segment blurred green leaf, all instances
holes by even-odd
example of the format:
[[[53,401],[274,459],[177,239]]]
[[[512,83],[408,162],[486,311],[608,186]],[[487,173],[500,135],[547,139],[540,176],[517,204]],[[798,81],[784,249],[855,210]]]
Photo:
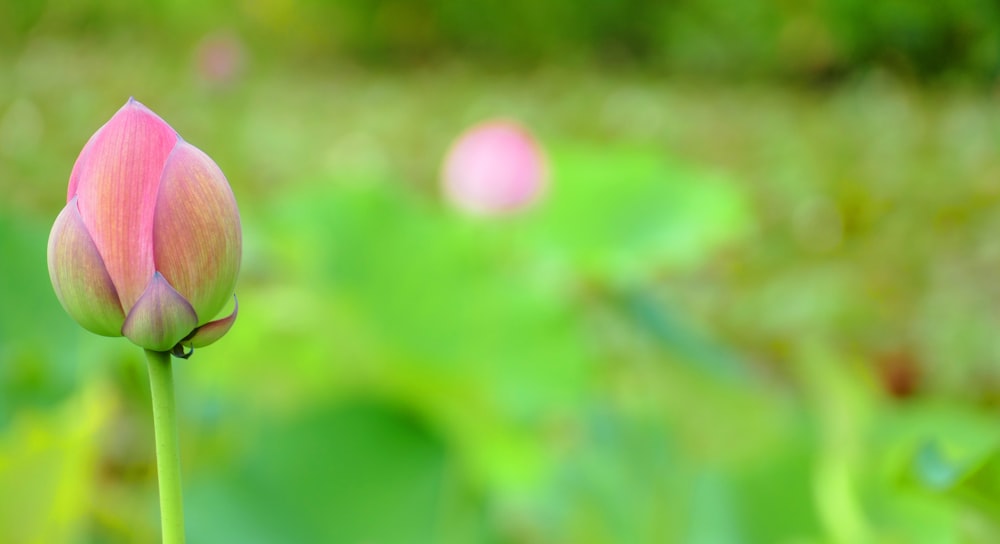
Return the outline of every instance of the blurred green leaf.
[[[636,421],[607,406],[587,406],[579,435],[553,473],[553,478],[534,511],[541,541],[562,541],[580,543],[629,542],[678,542],[689,524],[687,518],[692,509],[688,496],[683,500],[677,491],[687,486],[686,472],[692,468],[683,457],[669,429],[650,421]]]
[[[299,316],[312,338],[328,336],[330,322],[340,323],[340,332],[352,331],[346,340],[355,351],[346,359],[336,341],[330,343],[328,353],[317,355],[315,365],[343,365],[349,375],[364,367],[370,373],[388,372],[379,388],[406,399],[445,423],[486,476],[501,485],[520,486],[533,479],[544,456],[544,445],[535,443],[532,433],[574,405],[589,390],[591,353],[585,329],[560,291],[549,290],[535,279],[518,246],[518,231],[472,224],[383,184],[291,195],[278,206],[274,221],[275,251],[288,256],[314,295],[330,297],[325,307],[317,306],[315,315]],[[493,421],[493,427],[481,426],[481,421]]]
[[[629,318],[635,323],[637,329],[646,333],[657,343],[684,362],[695,366],[718,379],[747,383],[751,376],[745,362],[741,361],[728,349],[716,341],[695,330],[692,326],[683,322],[676,312],[648,294],[634,288],[621,295],[622,305]]]
[[[748,200],[743,191],[730,179],[668,158],[660,153],[627,147],[579,147],[557,147],[552,150],[553,180],[551,191],[529,222],[530,235],[536,239],[543,258],[554,259],[567,269],[622,280],[647,279],[665,270],[688,269],[701,264],[727,244],[732,243],[748,233],[752,225]]]
[[[27,345],[53,353],[62,353],[65,343],[50,341],[54,337],[63,338],[70,337],[76,325],[63,311],[49,281],[46,252],[48,231],[51,225],[38,218],[14,214],[0,208],[0,255],[4,256],[0,261],[0,298],[4,303],[4,309],[17,310],[0,312],[0,343],[7,352],[17,345]],[[45,323],[47,327],[38,327],[37,323]]]
[[[187,489],[190,534],[205,542],[370,542],[407,544],[414,542],[482,542],[485,519],[484,505],[473,492],[445,441],[410,412],[372,400],[361,399],[318,408],[290,419],[262,422],[243,458],[235,460],[231,467]]]
[[[34,405],[41,408],[54,406],[69,396],[76,385],[78,359],[74,353],[79,335],[79,327],[62,309],[51,287],[46,261],[47,227],[38,219],[7,212],[0,207],[0,315],[0,430],[16,409]]]
[[[94,468],[97,457],[98,436],[111,414],[113,402],[105,389],[96,383],[87,388],[49,412],[23,412],[9,429],[0,435],[0,519],[0,541],[14,543],[72,543],[86,523],[94,495]]]

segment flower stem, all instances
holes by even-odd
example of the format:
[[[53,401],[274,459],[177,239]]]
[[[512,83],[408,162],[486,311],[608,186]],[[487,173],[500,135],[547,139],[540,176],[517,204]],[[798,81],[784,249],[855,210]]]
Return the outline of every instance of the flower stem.
[[[169,353],[146,350],[151,388],[159,490],[163,544],[181,544],[185,542],[179,453],[171,360]]]

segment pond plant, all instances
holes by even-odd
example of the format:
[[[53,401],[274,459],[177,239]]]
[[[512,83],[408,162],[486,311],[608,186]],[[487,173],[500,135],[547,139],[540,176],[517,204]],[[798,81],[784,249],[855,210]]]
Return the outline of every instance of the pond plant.
[[[242,239],[239,213],[233,192],[221,170],[208,155],[182,139],[165,121],[135,99],[131,99],[87,141],[70,174],[66,203],[52,227],[48,243],[48,267],[53,288],[64,309],[84,328],[102,336],[123,336],[146,351],[151,386],[163,540],[164,544],[184,543],[184,523],[171,356],[187,359],[195,350],[221,338],[233,326],[238,310],[234,292],[241,261]]]

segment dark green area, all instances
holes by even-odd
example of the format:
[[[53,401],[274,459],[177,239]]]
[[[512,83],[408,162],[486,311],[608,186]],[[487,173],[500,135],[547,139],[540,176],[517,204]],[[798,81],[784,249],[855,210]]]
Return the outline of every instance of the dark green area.
[[[51,33],[86,41],[157,44],[195,38],[216,28],[230,28],[249,38],[259,56],[312,63],[344,58],[375,66],[427,65],[432,62],[458,60],[506,67],[588,63],[652,68],[659,71],[713,77],[774,78],[821,85],[877,69],[921,80],[962,78],[989,85],[1000,70],[1000,6],[988,0],[948,0],[933,2],[844,0],[733,2],[722,0],[551,0],[547,1],[365,0],[284,2],[279,0],[194,2],[157,0],[140,4],[118,0],[42,0],[38,2],[8,2],[0,8],[0,43],[19,50],[40,33]]]

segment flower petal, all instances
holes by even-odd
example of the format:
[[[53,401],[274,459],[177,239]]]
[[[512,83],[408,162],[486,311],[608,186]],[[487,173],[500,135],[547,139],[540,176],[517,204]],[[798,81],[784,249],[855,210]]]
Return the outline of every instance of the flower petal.
[[[88,142],[74,166],[69,185],[69,198],[77,196],[81,217],[105,263],[109,275],[120,297],[123,307],[130,308],[140,296],[155,271],[152,244],[153,217],[157,192],[164,163],[179,139],[176,132],[164,121],[140,103],[131,99]]]
[[[76,199],[72,199],[61,211],[52,228],[48,243],[48,265],[50,277],[56,294],[64,308],[78,323],[91,332],[106,336],[120,336],[124,317],[117,293],[96,246],[86,228],[80,215]]]
[[[167,279],[191,304],[199,316],[206,321],[218,313],[233,294],[240,266],[242,244],[239,213],[231,188],[218,166],[204,153],[188,143],[181,141],[171,154],[164,169],[156,205],[153,236],[156,267]]]
[[[234,299],[235,303],[233,312],[227,317],[212,321],[198,328],[192,336],[181,341],[182,345],[189,348],[200,348],[212,344],[223,336],[230,330],[236,319],[238,311],[238,302],[234,294]]]
[[[198,321],[197,315],[191,306],[167,281],[160,273],[156,271],[140,297],[125,319],[121,333],[138,346],[155,351],[168,351],[194,330]]]

